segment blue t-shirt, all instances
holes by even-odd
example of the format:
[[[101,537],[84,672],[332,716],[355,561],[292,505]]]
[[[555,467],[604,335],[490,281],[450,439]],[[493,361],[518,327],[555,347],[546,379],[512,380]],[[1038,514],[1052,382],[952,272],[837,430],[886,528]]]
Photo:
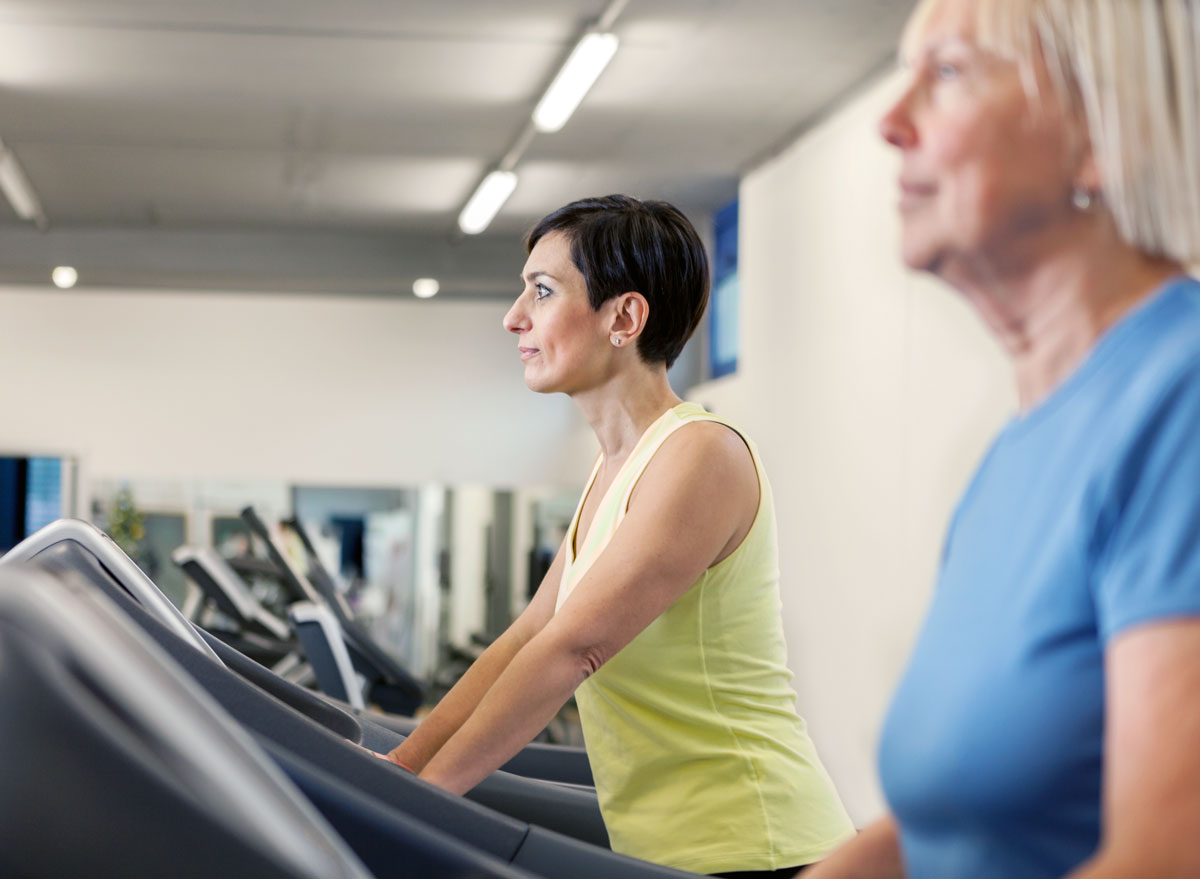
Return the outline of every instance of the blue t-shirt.
[[[1011,422],[998,437],[961,501],[951,524],[934,599],[885,724],[880,750],[881,778],[898,825],[908,875],[928,879],[1060,876],[1093,854],[1099,843],[1104,724],[1104,650],[1110,638],[1130,626],[1173,616],[1200,614],[1200,282],[1185,277],[1171,282],[1128,314],[1099,340],[1082,365],[1035,410]]]

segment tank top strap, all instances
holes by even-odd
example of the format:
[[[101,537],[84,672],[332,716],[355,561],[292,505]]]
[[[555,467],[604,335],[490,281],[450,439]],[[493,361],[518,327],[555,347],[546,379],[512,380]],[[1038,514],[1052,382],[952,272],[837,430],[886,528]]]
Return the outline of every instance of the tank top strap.
[[[705,410],[701,405],[685,401],[669,410],[650,428],[642,439],[621,476],[621,487],[619,493],[615,493],[619,500],[614,511],[613,529],[620,524],[626,513],[634,491],[648,465],[664,442],[679,429],[689,424],[706,421],[720,423],[737,433],[750,448],[753,457],[757,458],[746,437],[728,421]]]

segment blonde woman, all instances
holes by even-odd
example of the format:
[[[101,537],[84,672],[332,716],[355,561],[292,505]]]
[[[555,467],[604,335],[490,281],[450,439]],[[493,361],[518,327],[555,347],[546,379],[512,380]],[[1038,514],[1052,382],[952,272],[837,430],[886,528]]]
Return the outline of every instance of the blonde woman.
[[[1200,284],[1184,271],[1200,257],[1200,4],[1195,0],[924,0],[914,13],[902,45],[909,85],[881,122],[882,135],[899,151],[903,257],[910,267],[937,275],[963,294],[1010,354],[1019,390],[1020,413],[999,435],[960,502],[947,537],[937,591],[886,722],[880,751],[881,775],[891,812],[812,871],[813,877],[1155,877],[1200,875],[1200,304]]]

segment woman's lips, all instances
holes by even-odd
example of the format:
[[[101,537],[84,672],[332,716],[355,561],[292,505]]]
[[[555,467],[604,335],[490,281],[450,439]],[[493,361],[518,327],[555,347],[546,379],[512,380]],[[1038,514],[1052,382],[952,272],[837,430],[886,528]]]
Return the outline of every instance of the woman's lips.
[[[518,349],[522,361],[526,361],[530,359],[534,356],[540,353],[540,349],[523,347],[519,346]]]
[[[922,202],[932,196],[936,191],[936,187],[931,184],[901,178],[898,184],[900,208],[911,207]]]

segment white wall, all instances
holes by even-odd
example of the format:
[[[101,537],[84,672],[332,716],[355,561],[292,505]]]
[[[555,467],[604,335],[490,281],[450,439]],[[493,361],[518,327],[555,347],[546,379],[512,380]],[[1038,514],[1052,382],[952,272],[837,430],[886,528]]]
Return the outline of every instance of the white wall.
[[[739,374],[692,390],[688,396],[741,423],[760,445],[775,493],[780,530],[784,619],[801,711],[852,816],[861,827],[883,809],[875,768],[876,735],[929,597],[951,508],[985,446],[1016,403],[1006,363],[973,314],[947,288],[904,272],[899,261],[895,196],[896,160],[875,134],[875,123],[896,83],[879,83],[742,182],[740,198],[741,353]]]
[[[568,427],[571,405],[564,397],[542,397],[525,389],[513,338],[500,327],[506,304],[394,301],[254,294],[76,291],[62,292],[39,288],[0,288],[0,412],[0,447],[12,450],[62,450],[79,455],[89,478],[249,479],[341,485],[402,486],[426,483],[486,482],[515,485],[558,481],[562,460],[557,439]]]

